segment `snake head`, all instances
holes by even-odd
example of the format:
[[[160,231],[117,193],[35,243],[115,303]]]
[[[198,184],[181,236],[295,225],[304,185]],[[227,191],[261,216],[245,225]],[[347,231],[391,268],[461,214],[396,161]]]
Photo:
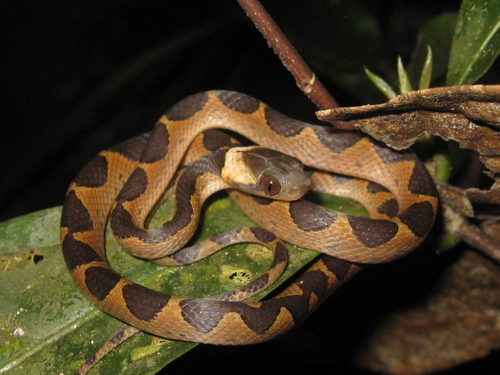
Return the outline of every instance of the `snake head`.
[[[292,201],[301,198],[311,187],[311,180],[304,170],[303,165],[300,160],[289,155],[270,149],[258,146],[250,146],[246,147],[235,147],[227,151],[225,164],[222,170],[222,177],[229,184],[245,192],[256,195],[277,200]]]

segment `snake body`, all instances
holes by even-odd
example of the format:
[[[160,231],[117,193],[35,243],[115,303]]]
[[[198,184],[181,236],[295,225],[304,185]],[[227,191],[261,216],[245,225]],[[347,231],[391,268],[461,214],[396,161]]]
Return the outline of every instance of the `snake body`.
[[[288,118],[258,100],[243,94],[227,91],[210,91],[191,96],[175,105],[162,116],[151,133],[141,135],[103,152],[82,169],[69,187],[62,214],[61,239],[65,261],[78,287],[99,308],[137,328],[169,339],[227,345],[242,345],[270,340],[300,323],[335,289],[359,270],[357,263],[379,263],[399,258],[420,244],[431,229],[437,208],[437,193],[432,179],[418,158],[411,151],[395,152],[358,133],[336,131],[328,127],[312,125]],[[104,236],[107,219],[120,245],[135,255],[163,263],[188,263],[174,252],[190,239],[199,210],[198,203],[215,190],[229,187],[223,183],[212,189],[208,184],[224,167],[220,156],[210,156],[199,164],[211,164],[211,170],[192,177],[196,186],[209,190],[200,198],[195,198],[194,188],[178,188],[177,195],[186,195],[187,206],[177,210],[179,216],[174,225],[146,230],[148,215],[161,198],[184,159],[185,152],[200,133],[215,128],[233,130],[259,145],[280,151],[299,159],[309,167],[363,179],[365,188],[355,192],[350,189],[351,179],[336,177],[340,185],[345,185],[349,195],[358,196],[362,202],[376,202],[369,219],[328,210],[302,199],[290,202],[250,196],[231,188],[229,194],[251,218],[265,229],[235,229],[204,241],[222,246],[234,242],[250,240],[264,244],[275,250],[275,261],[266,275],[234,294],[209,298],[188,298],[164,294],[144,287],[122,277],[112,270],[105,257]],[[283,245],[278,239],[327,253],[281,293],[265,302],[241,302],[243,298],[266,285],[284,265]],[[221,155],[226,155],[219,138],[207,137],[200,143],[206,152],[216,151]],[[175,243],[166,245],[164,239]],[[203,246],[195,245],[197,252]]]

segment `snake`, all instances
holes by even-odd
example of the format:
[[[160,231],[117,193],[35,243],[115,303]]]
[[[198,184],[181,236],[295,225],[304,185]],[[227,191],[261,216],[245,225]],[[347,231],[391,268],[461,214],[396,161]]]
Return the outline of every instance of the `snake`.
[[[68,188],[61,217],[61,240],[64,259],[74,281],[83,294],[100,309],[136,328],[168,339],[222,345],[245,345],[271,340],[300,324],[337,288],[351,278],[365,264],[388,262],[402,257],[420,245],[432,228],[438,203],[436,187],[424,164],[409,150],[395,151],[361,133],[336,130],[330,126],[314,125],[290,118],[251,96],[231,91],[215,90],[192,95],[174,105],[162,115],[151,132],[137,136],[100,153],[79,172]],[[115,236],[122,247],[136,256],[165,264],[187,264],[198,256],[205,244],[223,246],[240,241],[258,242],[275,250],[273,265],[262,277],[236,292],[210,298],[196,298],[170,295],[147,288],[123,277],[114,271],[106,259],[104,238],[108,220]],[[195,230],[200,205],[208,195],[219,189],[227,189],[228,195],[260,226],[253,228],[234,228],[190,247],[190,252],[178,255],[177,251],[187,243]],[[301,197],[308,188],[288,189],[294,182],[324,181],[321,173],[329,174],[346,194],[372,205],[369,217],[356,216],[325,208]],[[284,266],[283,241],[321,252],[322,256],[282,291],[270,299],[259,302],[242,301],[249,295],[267,285]],[[173,220],[158,228],[147,228],[150,216],[186,161],[186,151],[191,148],[203,148],[204,156],[189,165],[177,180],[176,195],[184,196],[182,206],[177,206]],[[260,196],[236,189],[246,182],[220,182],[220,176],[228,173],[226,163],[233,158],[246,169],[245,175],[254,175],[261,179],[249,184],[262,191]],[[215,136],[210,129],[221,129],[236,133],[254,146],[250,146],[259,162],[237,147],[227,146],[228,135]],[[283,162],[291,177],[284,177],[272,171],[280,161],[275,151],[290,156],[293,163]],[[292,190],[292,197],[274,199],[283,190]],[[306,175],[312,169],[321,171],[318,178]],[[262,164],[273,166],[263,172]],[[195,186],[183,186],[189,179]],[[274,164],[267,161],[277,158]]]

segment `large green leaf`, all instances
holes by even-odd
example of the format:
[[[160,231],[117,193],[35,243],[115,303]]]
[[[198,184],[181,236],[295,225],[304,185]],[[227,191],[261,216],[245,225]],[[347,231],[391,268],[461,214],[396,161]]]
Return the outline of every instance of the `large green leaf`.
[[[464,0],[459,13],[451,50],[447,80],[447,85],[471,84],[477,81],[491,66],[500,52],[500,0]]]
[[[55,208],[34,213],[0,224],[0,255],[1,259],[0,288],[0,315],[2,323],[0,330],[0,373],[17,374],[70,374],[104,342],[124,327],[123,323],[101,312],[82,296],[72,281],[63,260],[59,243],[60,208]],[[255,275],[262,273],[268,267],[270,260],[259,262],[253,257],[246,256],[247,245],[237,245],[198,263],[184,267],[163,267],[131,257],[119,248],[110,235],[107,240],[108,258],[115,269],[123,275],[135,281],[158,290],[178,295],[195,296],[213,295],[236,287],[230,281],[232,272],[243,270],[247,273]],[[192,348],[196,344],[168,341],[141,332],[106,357],[91,374],[155,374],[168,363]],[[204,238],[233,226],[254,225],[228,197],[212,200],[206,210],[199,238]],[[291,251],[289,267],[281,280],[284,280],[316,256],[316,252],[303,250],[290,246]],[[168,201],[155,216],[156,223],[165,221],[170,215],[172,204]],[[336,199],[337,208],[351,211],[357,207],[348,201]]]

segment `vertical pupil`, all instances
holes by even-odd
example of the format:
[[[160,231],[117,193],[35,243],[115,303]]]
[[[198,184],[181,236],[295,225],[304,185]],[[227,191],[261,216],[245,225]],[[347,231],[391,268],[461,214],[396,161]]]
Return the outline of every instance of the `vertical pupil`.
[[[260,190],[268,195],[273,196],[279,193],[281,189],[281,186],[279,182],[275,177],[271,176],[265,176],[260,182]]]

